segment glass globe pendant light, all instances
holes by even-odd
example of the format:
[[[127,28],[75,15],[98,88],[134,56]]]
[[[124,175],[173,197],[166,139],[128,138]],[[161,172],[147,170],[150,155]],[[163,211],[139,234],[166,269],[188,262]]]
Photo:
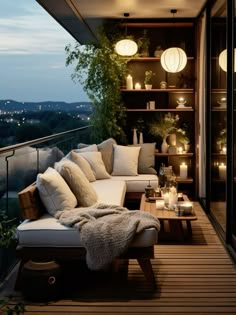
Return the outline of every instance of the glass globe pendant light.
[[[172,73],[176,73],[182,71],[185,67],[187,63],[187,58],[186,54],[183,49],[182,49],[178,47],[172,47],[167,49],[162,53],[161,58],[161,65],[164,69],[166,71]]]
[[[135,41],[134,41],[130,39],[126,38],[117,42],[115,46],[115,50],[118,55],[125,56],[132,56],[137,53],[138,47]],[[126,17],[129,17],[129,13],[124,13],[125,18]],[[126,27],[125,35],[127,38],[127,24]]]
[[[227,72],[227,50],[225,49],[220,53],[219,58],[219,65],[223,71]],[[234,72],[236,72],[236,49],[234,49]]]

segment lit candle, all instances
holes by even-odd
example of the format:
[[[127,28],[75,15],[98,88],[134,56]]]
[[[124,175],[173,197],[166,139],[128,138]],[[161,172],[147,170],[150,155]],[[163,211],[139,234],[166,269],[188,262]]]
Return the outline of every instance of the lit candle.
[[[131,75],[128,75],[126,79],[126,87],[127,89],[132,90],[133,88],[133,79]]]
[[[180,166],[180,178],[184,178],[183,179],[187,178],[188,166],[187,167],[186,163],[183,162]]]
[[[183,152],[183,148],[182,147],[178,147],[178,153],[182,154]]]
[[[180,209],[184,211],[184,214],[188,215],[192,213],[193,204],[190,202],[185,202],[180,204]]]
[[[226,147],[223,147],[222,149],[222,153],[225,154],[226,154]]]
[[[222,162],[219,166],[219,178],[223,180],[227,179],[226,178],[226,165],[223,163]]]
[[[169,192],[166,192],[163,194],[164,204],[167,208],[169,204]]]
[[[140,83],[136,83],[135,86],[135,90],[140,90],[141,88],[141,84]]]

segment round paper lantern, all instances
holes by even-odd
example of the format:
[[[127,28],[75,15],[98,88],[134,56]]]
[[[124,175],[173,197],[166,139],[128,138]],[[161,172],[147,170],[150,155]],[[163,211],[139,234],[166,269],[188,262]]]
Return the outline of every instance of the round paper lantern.
[[[222,51],[219,56],[219,64],[223,71],[227,72],[227,51],[226,49]],[[236,49],[234,49],[234,72],[236,72]]]
[[[137,44],[132,40],[128,39],[124,39],[119,41],[118,41],[115,46],[115,49],[116,53],[122,56],[131,56],[137,53],[138,48]]]
[[[167,49],[162,53],[161,58],[161,64],[165,71],[172,73],[176,73],[181,71],[182,70],[183,70],[187,63],[187,57],[185,51],[180,48],[176,47],[172,47]]]

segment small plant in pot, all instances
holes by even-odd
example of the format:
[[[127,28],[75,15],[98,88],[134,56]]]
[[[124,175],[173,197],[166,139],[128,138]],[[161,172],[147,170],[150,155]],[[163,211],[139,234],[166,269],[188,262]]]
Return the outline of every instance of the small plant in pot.
[[[145,72],[145,77],[144,82],[146,90],[147,89],[152,89],[152,77],[156,75],[155,74],[152,70],[148,70],[146,71]]]

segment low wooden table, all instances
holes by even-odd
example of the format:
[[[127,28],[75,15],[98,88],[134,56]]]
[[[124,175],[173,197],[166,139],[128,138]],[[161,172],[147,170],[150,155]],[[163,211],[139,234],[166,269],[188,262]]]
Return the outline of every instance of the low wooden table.
[[[146,201],[144,193],[141,198],[140,209],[141,210],[148,212],[158,218],[161,224],[161,230],[158,235],[158,240],[169,240],[174,241],[185,240],[191,238],[192,232],[191,221],[197,220],[197,217],[193,211],[191,215],[177,216],[173,210],[160,209],[156,209],[156,201],[152,202]],[[188,200],[187,196],[184,194],[184,200]],[[186,224],[186,229],[184,229],[184,224]]]

